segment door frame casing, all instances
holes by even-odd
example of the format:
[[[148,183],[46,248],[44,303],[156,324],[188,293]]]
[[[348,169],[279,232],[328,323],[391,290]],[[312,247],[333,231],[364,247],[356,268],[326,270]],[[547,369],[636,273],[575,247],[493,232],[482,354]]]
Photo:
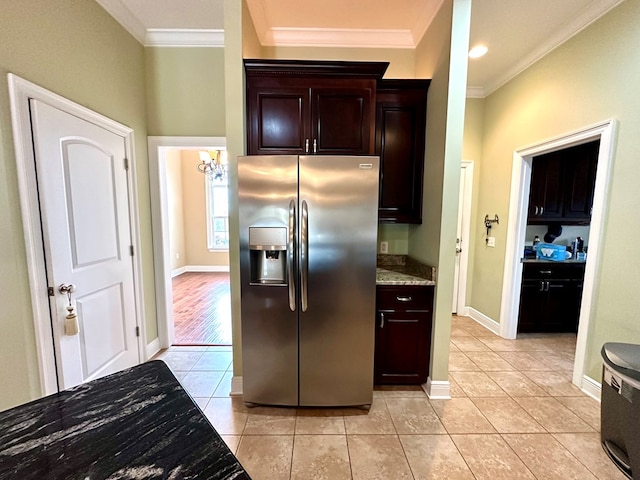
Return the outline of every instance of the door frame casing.
[[[160,349],[170,348],[174,340],[173,299],[170,264],[170,233],[169,229],[166,154],[166,150],[212,150],[226,147],[226,137],[186,137],[148,136],[148,145],[149,171],[154,257],[156,309],[159,345]]]
[[[129,216],[132,244],[136,253],[133,258],[134,293],[136,308],[136,324],[140,329],[140,334],[137,338],[138,362],[146,360],[145,348],[146,344],[145,311],[143,299],[142,268],[140,248],[139,213],[134,148],[134,133],[133,129],[45,89],[16,75],[9,73],[8,77],[13,136],[27,264],[39,373],[40,386],[42,395],[49,395],[58,391],[54,338],[51,325],[51,317],[46,270],[47,266],[43,248],[45,240],[42,233],[39,203],[29,105],[29,99],[35,99],[122,137],[125,143],[125,150],[129,163],[129,173],[127,177]]]
[[[601,254],[604,231],[606,201],[609,189],[617,123],[614,118],[544,141],[514,151],[513,158],[508,224],[507,230],[505,260],[500,317],[500,334],[503,338],[516,339],[522,274],[521,251],[523,253],[528,211],[528,203],[533,157],[594,140],[600,140],[600,144],[596,172],[595,186],[589,238],[589,252],[586,263],[572,382],[593,396],[598,396],[598,390],[593,380],[585,376],[585,366],[587,342],[593,308],[594,297]]]

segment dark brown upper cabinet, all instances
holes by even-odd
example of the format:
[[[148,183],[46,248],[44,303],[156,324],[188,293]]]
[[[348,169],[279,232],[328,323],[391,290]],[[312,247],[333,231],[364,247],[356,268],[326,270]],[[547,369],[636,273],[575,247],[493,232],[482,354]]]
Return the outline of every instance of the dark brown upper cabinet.
[[[599,146],[599,141],[594,141],[550,153],[533,157],[528,216],[528,224],[547,224],[551,222],[556,222],[568,225],[580,225],[589,224],[591,215],[595,185],[595,179]]]
[[[422,222],[423,179],[425,146],[427,95],[430,80],[383,80],[377,83],[376,109],[375,152],[381,159],[381,175],[379,201],[379,223],[409,223],[418,224]]]
[[[374,153],[374,140],[376,84],[388,66],[387,62],[339,62],[272,60],[245,60],[247,117],[247,151],[249,155],[265,155],[290,154],[365,155]]]

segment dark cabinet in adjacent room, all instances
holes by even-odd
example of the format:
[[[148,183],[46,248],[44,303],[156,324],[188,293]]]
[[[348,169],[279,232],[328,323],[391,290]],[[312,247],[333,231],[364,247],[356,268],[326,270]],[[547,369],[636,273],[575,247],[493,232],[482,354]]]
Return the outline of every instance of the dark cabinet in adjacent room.
[[[421,384],[426,382],[428,374],[432,324],[434,287],[413,285],[394,286],[378,285],[376,289],[376,326],[374,372],[374,380],[376,384]]]
[[[528,220],[528,224],[547,224],[551,222],[558,222],[564,225],[574,225],[589,224],[595,186],[595,179],[599,146],[599,141],[593,141],[584,144],[538,156],[533,158],[530,190]]]
[[[376,107],[375,152],[381,158],[381,175],[379,205],[379,222],[384,223],[422,223],[423,178],[424,166],[427,95],[430,80],[383,80],[378,83]]]
[[[543,262],[523,263],[523,270],[518,325],[518,333],[547,332],[577,332],[582,294],[585,264],[574,262],[563,263]]]
[[[252,155],[266,155],[289,154],[365,155],[374,154],[374,142],[376,83],[382,76],[389,63],[383,62],[316,62],[271,60],[245,60],[247,117],[247,154]]]

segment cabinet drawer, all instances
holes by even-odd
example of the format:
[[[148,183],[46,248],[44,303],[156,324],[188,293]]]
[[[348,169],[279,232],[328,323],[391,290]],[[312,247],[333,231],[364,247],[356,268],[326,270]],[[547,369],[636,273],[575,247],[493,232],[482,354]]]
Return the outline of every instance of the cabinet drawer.
[[[580,280],[584,277],[585,265],[584,263],[523,263],[523,280],[567,279],[572,280]]]
[[[429,286],[421,286],[412,285],[408,286],[378,286],[376,290],[377,294],[377,309],[382,310],[392,310],[396,311],[409,310],[431,310],[433,301],[433,287]]]

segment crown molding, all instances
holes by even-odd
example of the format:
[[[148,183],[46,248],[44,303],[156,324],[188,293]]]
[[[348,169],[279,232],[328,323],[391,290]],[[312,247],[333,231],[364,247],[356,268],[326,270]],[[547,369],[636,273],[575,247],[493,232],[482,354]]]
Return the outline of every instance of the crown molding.
[[[145,47],[224,47],[224,30],[202,29],[147,29],[143,43]]]
[[[426,2],[424,6],[426,10],[420,14],[416,20],[416,23],[412,29],[413,41],[416,46],[420,43],[426,32],[430,26],[444,2],[444,0],[437,0],[433,2]]]
[[[146,30],[145,27],[129,9],[125,6],[123,2],[114,0],[95,0],[98,4],[140,43],[144,44]]]
[[[623,2],[625,0],[600,0],[592,2],[588,9],[586,9],[572,21],[567,23],[563,29],[548,37],[545,42],[541,44],[529,54],[524,57],[501,75],[488,83],[485,87],[485,96],[489,95],[501,87],[558,47],[599,19],[611,10]]]
[[[416,48],[411,30],[369,29],[336,29],[314,28],[270,28],[265,31],[260,43],[266,46],[325,47],[368,48]]]
[[[480,87],[468,86],[466,92],[466,98],[483,98],[486,96],[484,87]]]

